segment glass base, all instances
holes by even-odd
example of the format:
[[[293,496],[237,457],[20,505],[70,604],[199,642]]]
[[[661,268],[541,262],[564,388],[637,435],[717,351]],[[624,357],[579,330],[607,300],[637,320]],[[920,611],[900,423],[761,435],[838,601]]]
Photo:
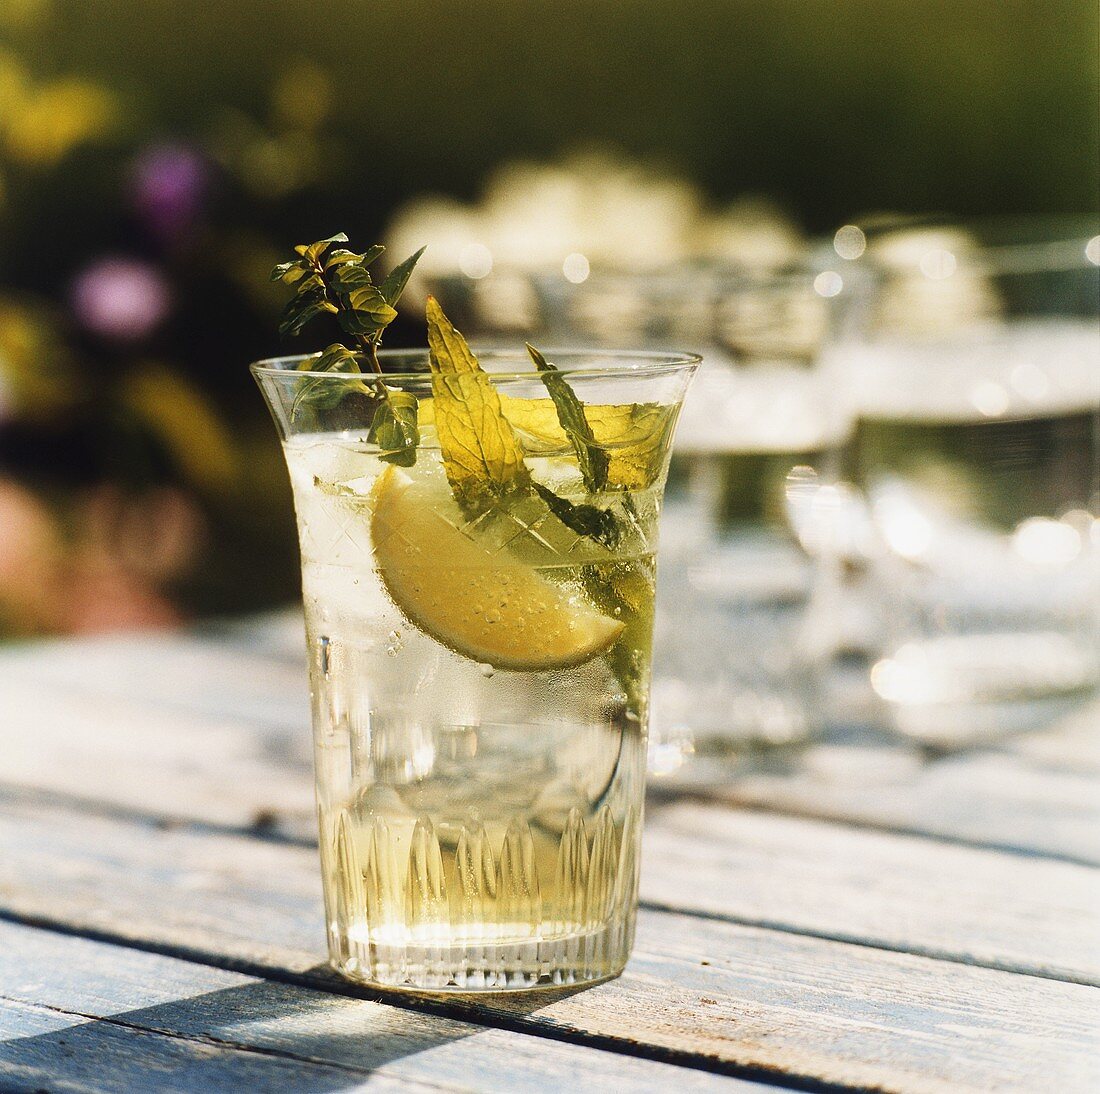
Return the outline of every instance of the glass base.
[[[513,941],[471,940],[456,945],[450,940],[401,941],[370,938],[366,928],[351,927],[347,937],[332,938],[331,964],[344,978],[382,988],[423,992],[512,992],[548,988],[590,985],[616,977],[623,971],[633,943],[633,924],[613,923],[593,930],[567,934],[556,938]],[[507,930],[507,925],[494,925],[485,932],[514,937],[517,932]]]

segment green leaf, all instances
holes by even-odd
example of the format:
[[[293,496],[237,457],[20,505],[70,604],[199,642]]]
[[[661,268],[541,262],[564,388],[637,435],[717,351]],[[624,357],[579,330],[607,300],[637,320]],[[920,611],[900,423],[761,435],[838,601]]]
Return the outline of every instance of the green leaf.
[[[291,407],[292,417],[307,407],[314,410],[332,410],[349,394],[362,394],[377,402],[367,440],[379,446],[381,460],[405,466],[413,466],[420,437],[418,425],[418,400],[408,392],[387,388],[379,378],[362,379],[358,353],[335,342],[318,355],[302,361],[297,370],[312,373],[347,373],[346,378],[311,375],[302,379]]]
[[[295,252],[307,262],[313,265],[319,263],[320,257],[332,243],[348,243],[348,237],[343,233],[338,233],[332,237],[306,245],[299,245],[295,246]]]
[[[388,303],[378,287],[373,284],[369,272],[359,264],[345,264],[334,268],[329,275],[329,285],[340,304],[339,322],[345,331],[354,335],[372,335],[381,332],[396,316],[396,310]]]
[[[502,411],[499,395],[464,339],[447,318],[436,300],[429,296],[426,309],[435,420],[446,473],[456,499],[466,511],[482,512],[498,499],[530,485],[530,478],[518,440]]]
[[[291,406],[291,417],[297,416],[306,405],[317,410],[333,409],[349,393],[356,391],[370,395],[374,393],[362,381],[350,376],[347,382],[309,375],[300,381]],[[346,372],[353,374],[360,374],[359,364],[355,353],[339,343],[334,343],[326,348],[320,355],[304,359],[298,366],[298,371],[315,372]]]
[[[280,319],[279,332],[284,337],[297,335],[306,324],[319,315],[336,313],[337,309],[328,301],[323,287],[311,287],[297,293],[288,303],[284,309]]]
[[[426,249],[426,246],[421,248],[393,269],[380,286],[380,293],[391,306],[395,306],[406,286],[415,266]]]
[[[577,504],[559,496],[540,483],[533,482],[532,486],[554,515],[571,530],[613,550],[619,545],[621,538],[620,526],[614,514],[609,510],[586,504]]]
[[[386,396],[377,408],[367,439],[380,448],[380,457],[383,461],[407,467],[414,465],[420,436],[417,421],[418,402],[415,396],[408,392],[386,389]]]
[[[648,690],[650,670],[655,596],[655,574],[652,559],[627,559],[587,565],[581,569],[581,581],[589,598],[601,611],[626,621],[626,630],[604,657],[623,689],[628,712],[644,726],[648,716]]]
[[[284,281],[289,284],[293,284],[310,272],[308,264],[301,260],[296,260],[276,265],[271,272],[270,277],[271,282]]]
[[[298,371],[319,372],[342,371],[357,373],[361,372],[358,357],[354,351],[339,343],[332,343],[317,356],[305,359],[298,367]]]
[[[365,252],[360,254],[341,248],[331,251],[325,259],[324,268],[326,272],[335,266],[344,265],[352,263],[363,266],[367,266],[380,256],[385,251],[385,247],[381,245],[374,245]]]
[[[555,407],[560,425],[566,434],[576,454],[585,485],[589,492],[598,493],[606,487],[608,477],[609,459],[607,451],[597,443],[591,427],[586,417],[583,405],[556,366],[546,360],[542,353],[527,342],[526,348],[540,374]]]
[[[296,394],[291,410],[292,415],[299,413],[306,407],[316,410],[330,410],[335,408],[349,395],[354,393],[365,395],[373,399],[378,397],[378,391],[358,376],[332,378],[311,376],[304,379],[299,390]]]
[[[360,265],[350,264],[338,265],[328,272],[328,283],[333,292],[340,296],[348,296],[357,291],[365,289],[372,289],[381,296],[374,284],[369,271]]]

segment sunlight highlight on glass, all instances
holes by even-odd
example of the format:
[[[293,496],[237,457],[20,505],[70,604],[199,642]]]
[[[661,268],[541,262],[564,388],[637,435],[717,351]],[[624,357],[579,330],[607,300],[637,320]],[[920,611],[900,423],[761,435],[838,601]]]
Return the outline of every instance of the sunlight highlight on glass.
[[[855,260],[862,256],[866,248],[867,242],[865,233],[856,225],[845,225],[836,232],[834,238],[834,250],[839,257],[848,260]]]
[[[813,283],[815,292],[822,297],[829,298],[837,296],[843,289],[843,279],[840,274],[834,271],[824,271],[816,276]]]
[[[561,268],[566,279],[573,284],[580,284],[587,280],[590,274],[590,263],[586,256],[575,251],[566,257]]]
[[[463,248],[459,256],[459,265],[462,272],[471,279],[479,280],[489,275],[493,268],[493,257],[491,252],[484,244],[472,243]]]

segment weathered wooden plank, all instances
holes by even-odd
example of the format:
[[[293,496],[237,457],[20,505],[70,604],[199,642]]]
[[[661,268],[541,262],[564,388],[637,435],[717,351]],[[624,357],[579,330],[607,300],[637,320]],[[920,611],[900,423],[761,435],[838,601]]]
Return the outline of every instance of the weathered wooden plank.
[[[49,749],[34,751],[32,778],[0,755],[0,779],[77,794],[72,770],[51,760],[102,737],[100,771],[87,770],[96,785],[84,793],[140,809],[140,784],[114,773],[113,754],[125,769],[136,748],[147,746],[150,726],[169,726],[156,734],[164,750],[179,749],[175,782],[181,799],[209,802],[203,763],[240,787],[257,788],[242,815],[260,815],[298,837],[310,835],[307,687],[300,663],[271,655],[271,644],[289,643],[300,622],[292,613],[261,620],[260,652],[244,648],[253,621],[225,625],[225,640],[174,634],[39,644],[0,654],[0,698],[12,723],[33,739],[48,720],[54,722]],[[1050,730],[1007,739],[994,749],[935,759],[902,744],[824,743],[771,767],[745,766],[696,791],[730,803],[824,819],[905,830],[936,837],[1100,864],[1100,779],[1091,764],[1072,765],[1072,755],[1100,737],[1100,725],[1084,707]],[[208,732],[195,747],[187,740],[189,711],[197,726],[218,727],[227,734],[218,748]],[[242,812],[218,791],[210,818],[241,824]],[[37,707],[47,694],[52,702],[49,719],[38,716]],[[271,757],[271,776],[261,775],[262,762],[241,764],[242,755],[255,762]],[[107,718],[116,724],[113,734],[102,729]],[[289,798],[280,797],[289,782]]]
[[[642,900],[660,908],[731,918],[743,922],[1084,983],[1100,983],[1100,869],[951,845],[820,822],[684,802],[650,809],[643,845]],[[0,806],[35,820],[50,815],[45,809],[24,808],[33,797],[0,792]],[[240,797],[231,789],[222,811],[232,818],[229,802]],[[137,779],[142,788],[157,781]],[[147,818],[160,823],[162,813]]]
[[[263,730],[225,716],[207,715],[105,694],[94,695],[46,685],[10,674],[3,677],[0,689],[4,746],[0,753],[0,781],[177,817],[247,827],[258,821],[276,821],[298,834],[312,833],[315,827],[309,730],[294,735],[278,730]]]
[[[395,1081],[345,1069],[289,1059],[270,1053],[236,1049],[142,1030],[0,999],[0,1089],[10,1092],[64,1091],[68,1094],[129,1094],[134,1091],[178,1092],[185,1094],[203,1092],[280,1091],[411,1090],[432,1091],[440,1087],[408,1081]]]
[[[822,745],[807,751],[783,768],[746,770],[723,785],[709,788],[707,795],[716,801],[802,816],[902,830],[941,838],[1100,865],[1100,785],[1094,774],[1032,766],[1019,757],[997,752],[980,752],[928,761],[884,747],[845,745]]]
[[[0,676],[4,689],[20,680],[67,689],[91,697],[107,697],[188,711],[255,724],[270,730],[281,729],[292,734],[308,733],[310,714],[303,652],[296,661],[284,661],[261,647],[255,652],[243,644],[214,641],[181,631],[156,631],[76,639],[60,639],[9,647],[0,652]]]
[[[815,821],[684,803],[649,811],[645,835],[641,896],[653,904],[910,952],[1100,985],[1100,869],[1038,858],[1022,857]]]
[[[691,1058],[717,1068],[758,1069],[799,1080],[912,1091],[1029,1090],[1086,1091],[1099,1084],[1100,989],[699,918],[643,911],[636,954],[624,978],[565,998],[537,995],[485,1000],[463,1013],[455,1001],[449,1013],[560,1038],[680,1059]],[[25,813],[0,822],[0,903],[10,914],[54,922],[222,965],[326,986],[329,975],[321,970],[321,918],[313,853],[306,848],[221,834],[150,828],[102,817],[35,819]]]
[[[126,1071],[113,1082],[118,1089],[325,1089],[369,1086],[384,1089],[559,1090],[579,1074],[595,1086],[634,1090],[681,1088],[693,1090],[765,1091],[759,1084],[605,1051],[248,976],[146,952],[0,922],[0,1088],[9,1089],[14,1081],[46,1087],[75,1082],[102,1091],[104,1064],[117,1058]]]
[[[1096,899],[1097,872],[1075,865],[984,854],[979,850],[938,845],[774,816],[754,818],[724,810],[652,810],[645,843],[644,897],[663,907],[716,914],[916,952],[1094,982],[1100,972],[1098,920],[1089,911]],[[305,840],[315,833],[309,757],[300,740],[295,752],[280,747],[287,739],[276,731],[273,739],[251,725],[111,698],[95,700],[16,679],[3,688],[11,732],[0,756],[0,780],[171,818],[193,819],[246,828],[261,818]],[[863,794],[850,795],[857,808],[885,800],[896,810],[899,798],[879,789],[882,767],[837,762],[834,781],[823,767],[824,782],[857,780]],[[725,791],[733,797],[751,792],[779,776],[754,775]],[[1032,928],[1045,909],[1055,927],[1040,933]],[[910,788],[923,777],[920,766],[901,782]],[[964,789],[939,804],[939,817]],[[1086,823],[1070,814],[1068,823],[1085,831]],[[1097,808],[1091,798],[1083,803],[1090,816]],[[1045,779],[1081,778],[1045,772]],[[688,816],[696,818],[690,833],[683,828]]]
[[[0,693],[5,723],[22,746],[0,754],[0,780],[98,798],[139,809],[151,798],[164,810],[175,797],[179,814],[240,825],[259,815],[299,837],[311,834],[309,733],[303,709],[306,692],[303,672],[242,653],[218,651],[215,644],[178,634],[147,642],[115,639],[27,648],[52,651],[50,656],[0,654]],[[998,752],[983,752],[929,761],[916,750],[884,745],[822,744],[771,768],[745,768],[705,792],[725,802],[830,819],[904,829],[940,837],[1100,863],[1100,781],[1093,773],[1041,765]],[[146,782],[130,774],[139,756],[156,749],[157,766],[150,765]],[[126,659],[146,657],[144,671],[130,673]],[[100,758],[98,765],[71,762],[91,750]],[[264,717],[279,710],[281,719],[264,728]],[[171,779],[157,777],[171,768]]]
[[[129,1094],[134,1091],[180,1092],[186,1094],[199,1090],[235,1094],[240,1091],[309,1091],[363,1089],[398,1091],[404,1089],[433,1090],[437,1087],[371,1077],[361,1072],[171,1036],[0,998],[0,1088],[11,1094],[62,1090],[69,1094]]]

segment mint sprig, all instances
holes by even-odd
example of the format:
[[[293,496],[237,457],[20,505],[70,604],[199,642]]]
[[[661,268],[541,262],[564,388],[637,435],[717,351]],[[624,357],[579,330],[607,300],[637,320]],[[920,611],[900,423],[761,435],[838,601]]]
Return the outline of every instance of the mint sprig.
[[[342,329],[357,342],[359,353],[339,343],[332,344],[317,357],[304,360],[299,371],[349,373],[346,381],[313,376],[302,380],[292,404],[292,415],[307,406],[315,410],[332,409],[351,393],[366,394],[378,402],[367,438],[381,449],[380,459],[404,466],[414,465],[419,437],[415,396],[386,386],[379,378],[368,383],[360,378],[359,354],[365,355],[373,373],[380,377],[383,373],[377,353],[384,331],[398,314],[395,306],[425,248],[419,250],[394,268],[379,286],[374,283],[368,268],[385,250],[377,244],[360,253],[334,245],[349,242],[344,232],[327,239],[294,247],[298,258],[275,266],[270,278],[293,287],[295,293],[282,312],[279,329],[283,336],[296,336],[309,322],[322,315],[334,315]]]
[[[522,448],[504,411],[497,391],[466,342],[433,298],[428,299],[427,315],[435,414],[444,466],[456,500],[471,517],[490,509],[498,499],[534,493],[563,525],[613,551],[620,545],[625,530],[638,515],[628,492],[619,495],[624,516],[610,508],[570,501],[532,478],[524,462]],[[621,685],[628,709],[644,720],[648,656],[642,652],[649,644],[652,626],[652,578],[641,561],[613,557],[583,566],[580,577],[585,592],[602,612],[628,620],[629,640],[619,639],[605,655],[606,663]],[[529,345],[530,352],[555,405],[559,421],[574,448],[589,495],[607,489],[608,464],[605,451],[597,444],[583,405],[560,371]]]
[[[555,516],[571,530],[613,550],[620,544],[622,536],[620,521],[612,510],[589,504],[578,504],[558,495],[542,484],[533,481],[533,488]]]
[[[294,288],[295,294],[284,309],[278,329],[283,336],[295,336],[314,318],[326,314],[335,316],[342,329],[356,340],[377,374],[382,372],[376,351],[386,327],[397,317],[395,306],[425,248],[420,249],[395,268],[380,286],[374,283],[368,268],[386,249],[376,244],[361,254],[333,245],[348,242],[347,234],[339,233],[324,240],[296,246],[297,259],[276,266],[271,273],[271,281],[280,281]]]

